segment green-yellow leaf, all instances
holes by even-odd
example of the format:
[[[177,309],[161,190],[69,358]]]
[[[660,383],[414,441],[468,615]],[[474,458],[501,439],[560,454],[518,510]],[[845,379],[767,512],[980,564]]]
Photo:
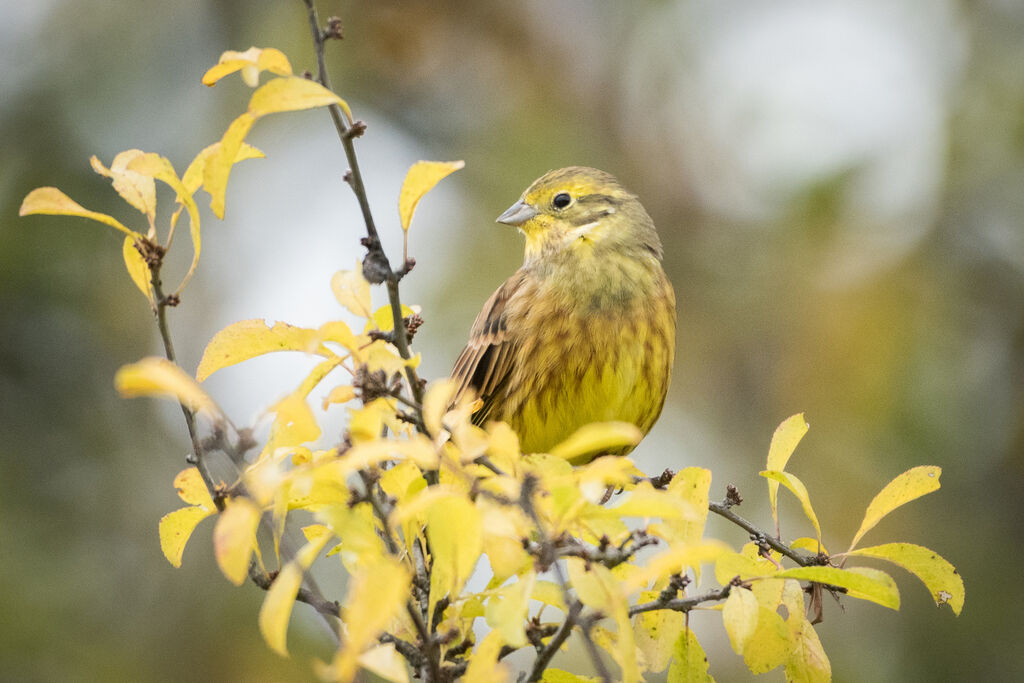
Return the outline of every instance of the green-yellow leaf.
[[[673,660],[669,670],[667,679],[668,683],[713,683],[713,679],[708,672],[708,663],[706,655],[692,630],[686,628],[680,634],[674,646]]]
[[[223,219],[225,206],[226,188],[231,169],[238,159],[245,138],[256,119],[251,113],[243,113],[232,122],[221,139],[219,148],[207,158],[203,167],[203,186],[211,197],[211,209],[218,218]]]
[[[138,156],[144,154],[141,150],[133,149],[124,151],[115,156],[109,169],[105,167],[95,155],[90,157],[91,166],[95,172],[111,179],[114,188],[124,200],[148,218],[151,226],[155,218],[156,204],[156,191],[153,179],[127,168],[129,162]]]
[[[370,283],[362,276],[362,263],[357,261],[354,269],[350,271],[339,271],[331,278],[331,288],[338,302],[352,313],[363,318],[370,318],[372,314],[371,309]]]
[[[760,472],[761,476],[782,484],[796,496],[801,504],[805,515],[811,522],[815,529],[817,537],[820,542],[821,532],[819,523],[810,501],[808,492],[805,486],[796,476],[784,471],[776,471],[767,470]],[[773,513],[777,509],[773,507]]]
[[[832,679],[830,662],[811,623],[800,614],[800,625],[792,635],[792,648],[785,667],[786,679],[788,683],[829,683]]]
[[[163,358],[157,357],[147,357],[133,364],[122,366],[115,375],[114,382],[117,389],[123,397],[156,396],[174,399],[195,412],[202,412],[212,417],[220,416],[220,411],[214,402],[202,389],[197,382],[176,365]]]
[[[953,565],[933,551],[925,547],[908,543],[890,543],[851,551],[846,555],[877,558],[891,562],[914,574],[926,585],[937,605],[949,604],[955,614],[960,615],[965,599],[965,590],[963,580]]]
[[[30,192],[23,201],[19,211],[19,216],[23,216],[36,214],[77,216],[90,219],[110,226],[135,239],[141,239],[142,235],[129,229],[109,215],[88,210],[78,204],[57,188],[53,187],[41,187]]]
[[[608,421],[610,422],[591,423],[580,428],[564,441],[552,448],[550,455],[573,462],[578,459],[582,460],[594,455],[628,446],[635,446],[643,437],[643,433],[633,423]]]
[[[206,347],[196,373],[196,379],[201,382],[218,370],[264,354],[279,351],[290,351],[311,352],[326,356],[331,355],[324,348],[316,349],[313,343],[317,332],[311,329],[296,327],[279,321],[270,327],[263,319],[251,319],[232,323],[215,334]]]
[[[375,329],[386,332],[394,330],[394,319],[390,303],[378,308],[367,322],[365,333]],[[413,308],[403,304],[401,307],[401,313],[403,318],[411,316],[419,312],[419,307]]]
[[[751,591],[739,586],[734,586],[726,600],[722,612],[722,620],[732,646],[736,653],[742,655],[746,645],[757,629],[760,608],[757,599]]]
[[[235,585],[240,586],[247,577],[250,559],[253,551],[256,547],[256,531],[261,515],[260,509],[246,498],[233,498],[228,501],[224,510],[219,516],[213,536],[215,558],[223,574]]]
[[[851,551],[860,539],[885,516],[898,507],[917,498],[932,492],[940,488],[939,480],[942,468],[935,466],[919,466],[910,469],[895,478],[880,491],[868,506],[865,516],[850,546]]]
[[[786,662],[789,656],[792,645],[788,629],[782,617],[776,612],[760,606],[755,631],[746,643],[743,654],[745,662],[750,670],[756,674],[766,673]]]
[[[854,567],[846,569],[822,566],[814,566],[788,569],[773,575],[777,578],[788,578],[811,581],[838,586],[846,588],[850,596],[867,600],[895,610],[899,610],[900,600],[898,589],[892,577],[881,571],[864,567]]]
[[[315,81],[295,76],[283,76],[269,81],[255,91],[249,101],[248,113],[257,118],[268,114],[309,109],[329,105],[338,105],[346,114],[351,122],[352,117],[350,109],[345,101]]]
[[[408,231],[415,210],[420,200],[441,180],[452,173],[464,167],[464,162],[460,160],[451,162],[419,161],[410,168],[403,182],[399,199],[399,210],[402,229]]]
[[[136,286],[146,297],[152,307],[156,306],[151,281],[149,267],[139,251],[135,246],[137,240],[130,236],[126,236],[123,245],[123,256],[128,273],[132,281]]]
[[[682,613],[671,610],[654,610],[637,614],[634,620],[634,638],[637,646],[643,654],[649,670],[653,672],[661,672],[668,666],[673,655],[675,645],[681,632],[685,626],[685,617]],[[643,591],[638,598],[638,603],[643,603],[658,599],[659,591]]]
[[[292,68],[286,56],[278,50],[273,48],[262,49],[251,46],[246,52],[226,51],[220,56],[219,63],[208,70],[202,78],[203,85],[212,86],[226,76],[241,70],[242,80],[250,87],[257,87],[259,79],[259,73],[264,70],[268,70],[277,75],[286,76],[292,75]]]
[[[184,549],[191,535],[198,524],[204,519],[213,514],[216,511],[197,506],[191,506],[173,511],[163,516],[159,523],[159,535],[161,548],[168,561],[176,568],[181,566]]]
[[[809,428],[802,413],[792,416],[781,423],[773,435],[770,446],[767,460],[766,469],[774,471],[784,471],[787,463],[795,449]],[[769,480],[769,499],[774,522],[778,526],[777,503],[777,494],[779,482],[774,480]]]

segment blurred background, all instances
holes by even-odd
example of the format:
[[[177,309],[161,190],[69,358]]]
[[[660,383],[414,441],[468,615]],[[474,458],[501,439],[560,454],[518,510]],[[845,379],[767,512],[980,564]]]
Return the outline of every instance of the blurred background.
[[[483,300],[521,263],[521,237],[493,221],[535,177],[552,168],[579,163],[608,170],[639,195],[659,227],[679,303],[678,363],[664,416],[634,457],[647,472],[698,464],[713,470],[713,496],[734,482],[747,500],[739,512],[767,526],[769,517],[762,470],[772,430],[787,416],[804,411],[812,428],[789,466],[808,485],[831,550],[846,546],[870,500],[888,480],[915,464],[941,465],[943,489],[892,514],[864,542],[910,541],[929,546],[954,563],[965,579],[968,600],[961,618],[935,606],[918,580],[894,568],[904,603],[899,614],[865,602],[828,603],[820,632],[837,681],[1024,679],[1021,577],[1024,488],[1024,5],[1014,0],[873,0],[801,1],[423,2],[319,2],[322,17],[340,15],[346,39],[328,46],[333,85],[370,129],[357,145],[375,213],[393,260],[401,253],[396,203],[403,172],[417,159],[465,159],[466,168],[445,181],[420,205],[409,245],[418,267],[403,283],[404,301],[422,305],[426,322],[416,339],[429,379],[446,375]],[[1,0],[0,44],[0,540],[0,678],[8,680],[306,680],[311,656],[327,657],[326,639],[303,607],[290,632],[291,660],[270,653],[257,632],[258,588],[231,588],[212,564],[209,521],[200,526],[178,571],[160,553],[156,531],[159,516],[179,506],[171,481],[183,466],[188,442],[177,407],[117,398],[111,382],[117,366],[160,351],[149,309],[124,272],[119,239],[110,229],[77,218],[16,217],[21,200],[34,186],[57,185],[83,205],[142,228],[142,221],[88,165],[132,147],[162,153],[181,170],[245,108],[249,91],[236,77],[206,89],[199,78],[224,50],[275,45],[299,72],[314,65],[305,9],[301,0],[157,1]],[[204,210],[204,259],[171,321],[182,365],[192,372],[208,339],[228,322],[255,317],[313,326],[342,315],[328,287],[331,273],[356,261],[362,228],[354,198],[340,179],[347,166],[326,112],[313,111],[263,119],[248,137],[268,158],[243,163],[232,174],[223,223]],[[292,389],[311,359],[262,358],[217,374],[206,385],[239,424],[260,423],[261,410]],[[693,621],[720,681],[751,678],[728,646],[717,615],[695,615]],[[783,492],[783,534],[791,538],[809,532],[794,501]],[[746,540],[739,530],[712,522],[710,532],[738,546]],[[189,254],[183,237],[165,280],[183,272]],[[336,437],[344,412],[335,408],[328,431]]]

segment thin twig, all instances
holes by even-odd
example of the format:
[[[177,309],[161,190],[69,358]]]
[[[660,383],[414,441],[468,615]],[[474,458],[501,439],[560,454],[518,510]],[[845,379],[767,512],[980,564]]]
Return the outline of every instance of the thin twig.
[[[752,535],[758,544],[765,544],[802,566],[814,566],[823,564],[819,556],[794,549],[783,543],[732,511],[728,503],[717,503],[711,502],[708,509],[739,526]]]
[[[579,623],[578,617],[582,609],[582,604],[571,595],[568,582],[558,562],[554,545],[546,532],[532,500],[538,481],[533,475],[527,474],[522,482],[519,501],[520,506],[531,520],[538,531],[541,549],[537,561],[542,565],[549,564],[562,591],[564,601],[569,611],[566,620],[570,630],[574,624]],[[602,658],[587,628],[580,631],[590,659],[602,681],[610,683],[612,679]],[[545,664],[538,669],[538,662],[545,656],[549,662],[554,653],[547,654],[547,649],[539,654],[531,672],[530,681],[540,680]],[[569,619],[575,610],[576,616]]]
[[[631,606],[628,615],[632,616],[645,612],[659,610],[670,610],[684,613],[703,603],[725,599],[731,591],[732,587],[731,583],[721,588],[688,598],[678,598],[667,600],[658,599],[650,602]]]
[[[344,149],[349,166],[349,171],[346,177],[357,198],[368,235],[364,243],[368,251],[363,267],[364,275],[373,285],[385,282],[392,313],[394,328],[394,344],[403,359],[408,360],[412,358],[407,332],[403,323],[403,316],[398,286],[401,275],[393,269],[383,249],[373,218],[354,146],[353,138],[366,127],[358,122],[351,126],[346,123],[341,108],[335,103],[328,107],[333,122]],[[328,90],[332,89],[326,67],[324,43],[325,37],[320,25],[314,0],[303,0],[306,6],[316,54],[317,68],[316,80]],[[405,373],[415,403],[422,405],[422,386],[417,374],[412,367],[406,366]]]

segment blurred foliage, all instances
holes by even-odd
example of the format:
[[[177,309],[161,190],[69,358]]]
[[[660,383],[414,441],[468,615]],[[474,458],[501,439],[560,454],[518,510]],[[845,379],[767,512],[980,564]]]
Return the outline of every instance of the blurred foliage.
[[[678,364],[664,418],[635,456],[645,470],[694,464],[712,469],[715,483],[754,490],[767,433],[785,416],[803,409],[815,429],[806,441],[805,483],[833,495],[817,500],[818,514],[839,530],[844,509],[864,509],[866,494],[914,463],[942,465],[946,489],[901,516],[901,536],[925,538],[964,575],[972,599],[959,620],[937,611],[924,592],[907,591],[900,616],[861,606],[827,610],[820,636],[829,646],[836,680],[1024,678],[1019,594],[1004,588],[1019,573],[1024,502],[1024,150],[1024,9],[1014,2],[939,3],[926,14],[912,2],[837,3],[859,22],[801,24],[819,11],[795,1],[744,10],[745,3],[654,2],[600,6],[579,2],[505,4],[462,2],[321,3],[321,13],[342,15],[346,39],[330,56],[336,87],[372,124],[364,144],[414,145],[406,157],[466,158],[460,201],[435,239],[414,238],[410,251],[420,262],[405,295],[432,313],[416,341],[431,357],[454,359],[481,301],[520,260],[520,242],[489,224],[519,188],[548,168],[577,163],[607,168],[641,196],[666,242],[666,267],[680,298]],[[54,218],[15,219],[19,202],[30,188],[52,183],[89,208],[116,214],[119,201],[83,162],[93,153],[105,159],[127,146],[159,150],[181,166],[229,122],[229,103],[203,94],[198,78],[222,50],[272,42],[294,58],[296,69],[312,67],[302,3],[214,1],[180,7],[148,0],[117,6],[89,0],[55,0],[5,7],[2,130],[0,295],[0,534],[5,546],[0,569],[15,582],[5,597],[0,653],[7,677],[24,680],[179,680],[181,660],[219,680],[302,678],[321,638],[311,618],[289,661],[266,651],[251,618],[258,590],[224,591],[206,548],[189,548],[181,571],[168,568],[155,539],[156,520],[176,503],[167,483],[181,467],[187,445],[176,415],[114,398],[113,370],[155,347],[147,307],[123,273],[120,254],[107,231]],[[809,84],[777,53],[724,51],[750,35],[767,40],[782,28],[845,46],[847,24],[889,43],[855,42],[847,53],[868,75],[852,84],[826,70]],[[219,302],[218,279],[233,276],[200,266],[177,326],[195,333],[192,355],[213,330],[255,311],[202,320]],[[812,107],[864,83],[890,83],[894,73],[906,80],[830,111],[824,136],[786,136],[769,122],[805,120]],[[266,193],[267,206],[301,196],[290,184]],[[216,232],[243,236],[257,227],[228,218]],[[282,170],[296,185],[314,181],[299,164]],[[320,243],[330,243],[337,221],[325,222]],[[736,679],[744,670],[711,670],[718,678]],[[743,509],[747,517],[765,518],[767,509]],[[754,97],[763,83],[778,99]],[[352,263],[354,252],[343,252],[335,266]],[[864,652],[890,653],[866,662]]]

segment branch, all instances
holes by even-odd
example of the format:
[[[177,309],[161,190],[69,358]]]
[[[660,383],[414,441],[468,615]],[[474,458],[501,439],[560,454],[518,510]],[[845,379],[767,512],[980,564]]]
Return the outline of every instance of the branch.
[[[630,606],[628,615],[632,616],[645,612],[659,610],[672,610],[686,613],[701,603],[725,599],[731,591],[733,584],[729,583],[722,588],[687,598],[664,599],[661,597],[651,602]]]
[[[400,271],[394,271],[383,249],[373,218],[355,150],[353,140],[365,131],[365,126],[362,122],[346,123],[341,108],[333,103],[328,108],[344,150],[349,166],[346,178],[357,198],[368,236],[363,241],[368,253],[363,265],[363,273],[367,280],[373,284],[386,283],[393,318],[394,344],[403,359],[409,360],[412,356],[409,346],[408,332],[404,324],[398,285],[400,280],[411,267],[408,260]],[[321,30],[314,0],[303,0],[306,5],[316,55],[317,67],[316,80],[328,90],[332,90],[326,68],[324,43],[327,35],[339,35],[337,30],[327,33]],[[417,404],[422,404],[423,393],[421,383],[414,369],[407,366],[405,372],[413,398]]]
[[[768,546],[802,566],[820,566],[828,564],[828,557],[822,554],[813,554],[792,548],[732,511],[732,507],[741,505],[742,500],[735,486],[730,483],[727,487],[726,499],[720,503],[710,502],[708,506],[709,510],[742,528],[750,534],[752,539],[760,546]],[[635,481],[648,481],[657,489],[665,489],[675,474],[667,468],[661,475],[647,479],[639,479]]]
[[[578,618],[583,608],[582,603],[571,595],[568,582],[558,562],[554,544],[547,535],[532,500],[533,494],[538,484],[537,478],[531,474],[526,474],[521,485],[519,504],[535,526],[541,539],[540,544],[540,553],[537,560],[540,567],[550,566],[561,588],[566,606],[569,610],[564,624],[555,637],[562,636],[558,646],[566,639],[573,626],[580,622]],[[610,683],[612,679],[596,645],[590,635],[590,626],[580,629],[584,644],[593,665],[604,683]],[[553,657],[557,647],[552,649],[550,644],[538,654],[528,680],[533,681],[540,680],[547,662]]]

